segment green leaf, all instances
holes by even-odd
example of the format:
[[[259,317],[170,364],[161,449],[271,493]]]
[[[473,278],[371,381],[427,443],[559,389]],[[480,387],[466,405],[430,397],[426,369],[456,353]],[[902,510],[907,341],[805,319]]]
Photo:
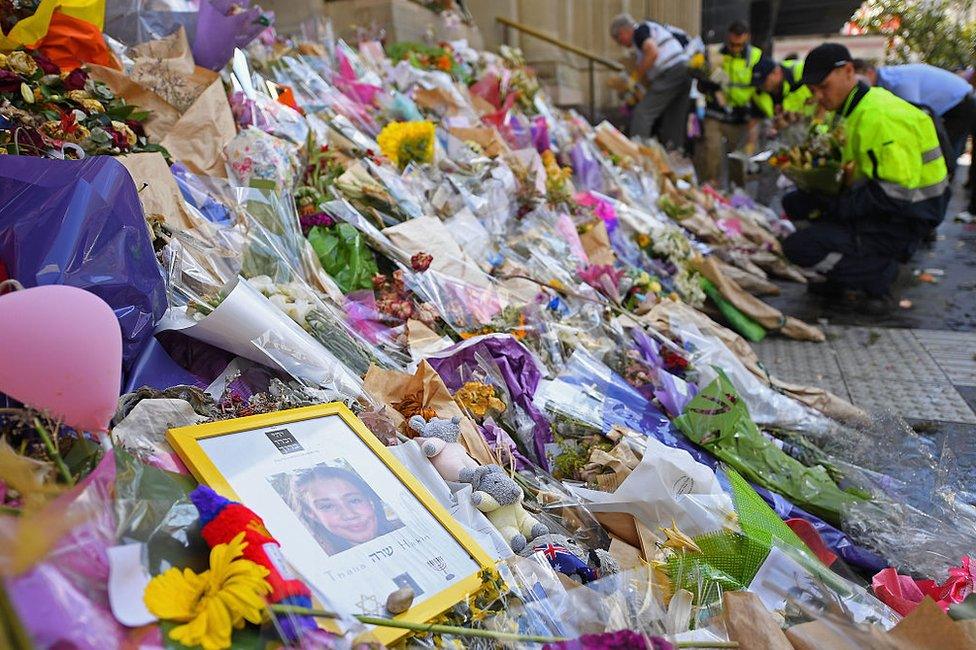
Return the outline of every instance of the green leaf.
[[[344,293],[372,287],[372,278],[378,271],[375,256],[358,230],[350,224],[341,223],[329,228],[318,226],[312,228],[308,235],[308,239],[325,271],[334,279]]]

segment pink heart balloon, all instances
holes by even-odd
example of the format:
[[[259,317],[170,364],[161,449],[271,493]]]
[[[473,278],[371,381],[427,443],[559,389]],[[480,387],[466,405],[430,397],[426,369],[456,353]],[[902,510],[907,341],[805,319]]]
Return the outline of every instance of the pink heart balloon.
[[[120,390],[122,343],[119,323],[110,306],[94,294],[74,287],[59,285],[46,285],[0,295],[0,391],[21,402],[60,419],[68,426],[82,431],[106,431],[116,408]]]

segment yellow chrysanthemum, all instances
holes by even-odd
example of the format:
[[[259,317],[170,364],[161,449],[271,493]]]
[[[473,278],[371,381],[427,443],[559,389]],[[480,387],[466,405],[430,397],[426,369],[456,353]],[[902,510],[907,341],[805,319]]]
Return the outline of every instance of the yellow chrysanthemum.
[[[377,137],[377,141],[383,154],[401,169],[411,162],[421,162],[428,163],[433,160],[435,127],[430,121],[412,121],[410,122],[393,122],[386,125]]]
[[[221,650],[231,647],[231,630],[242,628],[245,621],[257,624],[262,622],[266,595],[272,590],[265,579],[269,572],[264,567],[241,557],[246,546],[241,532],[228,544],[215,545],[210,554],[210,569],[200,574],[187,569],[172,568],[152,579],[145,590],[144,601],[150,612],[161,619],[185,624],[172,629],[168,635],[171,639],[187,646],[200,646],[205,650]]]

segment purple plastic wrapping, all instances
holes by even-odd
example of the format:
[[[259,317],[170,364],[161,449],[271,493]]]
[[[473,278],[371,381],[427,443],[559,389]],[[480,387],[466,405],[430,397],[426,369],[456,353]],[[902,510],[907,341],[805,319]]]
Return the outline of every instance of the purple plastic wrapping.
[[[122,647],[126,644],[128,633],[125,627],[118,623],[110,610],[107,589],[109,570],[107,550],[116,543],[115,534],[118,522],[114,506],[114,486],[116,478],[116,466],[114,454],[107,454],[92,473],[78,486],[48,507],[63,507],[65,517],[77,517],[82,521],[67,531],[57,542],[48,556],[23,574],[6,580],[6,587],[19,618],[38,647],[69,647],[81,650],[98,650],[108,647]],[[158,631],[154,634],[156,642],[141,647],[162,647]],[[52,625],[50,621],[60,621],[59,625]]]
[[[265,15],[259,6],[250,7],[250,0],[202,0],[200,4],[195,36],[192,49],[195,62],[198,66],[220,71],[230,60],[236,47],[243,48],[262,32],[270,26],[273,14]],[[231,12],[235,6],[243,10],[236,13]]]
[[[447,387],[455,392],[464,383],[461,368],[478,366],[477,356],[482,353],[494,361],[502,375],[513,401],[525,411],[535,424],[533,440],[536,454],[547,471],[545,445],[552,440],[551,428],[548,420],[532,401],[542,375],[538,362],[531,352],[510,335],[484,335],[458,344],[427,358],[428,362],[441,377]]]
[[[603,178],[598,161],[593,157],[582,142],[577,142],[569,151],[570,163],[573,170],[573,182],[578,191],[603,192],[604,188]]]
[[[540,115],[534,118],[530,126],[531,136],[533,145],[540,154],[550,149],[550,140],[546,118]]]
[[[127,170],[111,157],[97,156],[78,161],[64,161],[6,155],[0,157],[0,259],[7,267],[9,275],[27,287],[54,284],[69,285],[90,291],[110,305],[118,318],[123,336],[123,370],[127,372],[152,334],[155,325],[167,307],[163,273],[156,260],[136,188]]]

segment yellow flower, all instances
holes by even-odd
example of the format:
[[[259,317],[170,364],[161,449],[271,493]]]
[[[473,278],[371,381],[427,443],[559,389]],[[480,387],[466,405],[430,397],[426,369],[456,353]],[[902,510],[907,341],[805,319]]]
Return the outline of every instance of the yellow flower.
[[[29,54],[23,51],[15,51],[8,54],[5,67],[16,73],[26,76],[32,76],[37,70],[37,64]]]
[[[506,410],[506,404],[496,397],[494,387],[480,382],[468,381],[454,395],[456,401],[478,417],[484,417],[490,409],[500,413]]]
[[[430,121],[412,121],[410,122],[392,122],[386,125],[377,137],[377,141],[383,154],[401,169],[411,162],[421,162],[428,163],[433,160],[435,127]]]
[[[8,69],[9,65],[8,58],[6,54],[0,53],[0,69]]]
[[[86,91],[79,89],[74,90],[68,90],[67,95],[68,99],[79,102],[85,99],[90,99],[91,97]]]
[[[199,645],[205,650],[221,650],[231,647],[231,630],[243,628],[245,621],[261,624],[266,601],[265,596],[272,590],[265,579],[268,570],[249,560],[241,558],[246,544],[243,531],[229,543],[214,546],[210,555],[210,569],[198,575],[189,569],[172,568],[151,580],[144,593],[144,601],[149,611],[160,619],[182,623],[170,631],[169,638],[187,646]]]

